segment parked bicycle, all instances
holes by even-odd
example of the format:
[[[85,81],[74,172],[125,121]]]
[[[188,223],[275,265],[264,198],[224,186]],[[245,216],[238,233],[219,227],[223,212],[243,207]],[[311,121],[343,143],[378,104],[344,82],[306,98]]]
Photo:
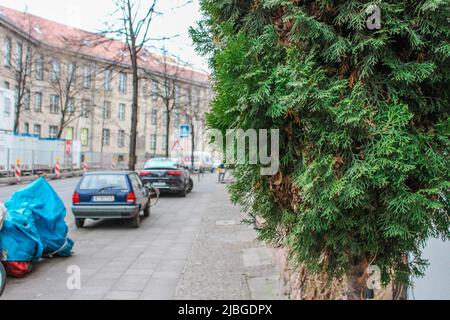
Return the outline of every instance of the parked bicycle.
[[[150,193],[150,206],[153,207],[158,203],[160,196],[160,191],[159,189],[154,187],[153,184],[149,183],[145,185],[146,186]]]

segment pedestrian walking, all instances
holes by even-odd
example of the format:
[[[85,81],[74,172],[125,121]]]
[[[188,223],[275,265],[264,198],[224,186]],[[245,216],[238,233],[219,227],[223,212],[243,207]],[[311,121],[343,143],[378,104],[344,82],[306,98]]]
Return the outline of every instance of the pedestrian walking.
[[[221,163],[219,166],[219,170],[218,181],[220,182],[224,182],[226,172],[226,168],[224,163]]]

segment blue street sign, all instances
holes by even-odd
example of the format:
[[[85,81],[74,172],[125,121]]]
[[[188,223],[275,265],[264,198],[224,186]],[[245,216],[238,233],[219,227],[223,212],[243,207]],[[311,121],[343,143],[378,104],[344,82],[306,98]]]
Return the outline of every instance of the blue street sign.
[[[190,134],[190,125],[186,124],[182,124],[184,125],[180,125],[180,138],[188,138]]]

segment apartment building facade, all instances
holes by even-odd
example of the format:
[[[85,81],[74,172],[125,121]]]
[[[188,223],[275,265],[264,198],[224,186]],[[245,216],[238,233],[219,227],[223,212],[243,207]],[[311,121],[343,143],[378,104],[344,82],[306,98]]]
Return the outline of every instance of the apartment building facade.
[[[95,43],[95,36],[87,32],[31,15],[0,6],[0,86],[15,91],[15,104],[20,114],[17,131],[52,138],[60,138],[80,142],[83,153],[95,153],[112,154],[117,161],[127,161],[131,128],[132,94],[132,76],[126,58],[118,61],[117,56],[127,56],[122,42],[114,40],[106,41],[101,45]],[[166,121],[167,113],[160,92],[164,79],[170,78],[178,99],[176,106],[170,113],[170,131],[169,148],[172,156],[181,156],[189,153],[191,148],[191,138],[180,138],[179,129],[181,124],[195,125],[195,136],[196,151],[207,151],[205,134],[205,114],[209,108],[212,93],[208,75],[184,66],[174,66],[173,60],[164,60],[174,72],[167,74],[161,66],[161,56],[145,51],[140,64],[142,77],[139,82],[138,134],[137,149],[138,161],[144,161],[150,157],[165,155],[166,143]],[[193,103],[196,111],[195,120],[184,108],[192,108]]]

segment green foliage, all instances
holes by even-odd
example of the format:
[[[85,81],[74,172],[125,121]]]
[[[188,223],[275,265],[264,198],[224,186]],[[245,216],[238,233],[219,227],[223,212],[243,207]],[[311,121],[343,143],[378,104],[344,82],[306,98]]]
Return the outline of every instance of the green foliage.
[[[326,270],[332,277],[339,277],[353,266],[366,261],[380,266],[385,282],[393,278],[405,282],[411,274],[421,275],[427,263],[420,256],[424,244],[430,236],[449,238],[449,159],[450,53],[450,0],[404,1],[376,1],[382,11],[382,29],[370,30],[366,28],[368,2],[351,0],[342,1],[232,0],[202,0],[202,9],[205,17],[191,33],[200,53],[209,55],[216,95],[208,120],[210,127],[220,129],[279,128],[281,133],[280,168],[283,177],[288,177],[301,196],[295,206],[282,205],[278,199],[284,195],[272,188],[274,178],[260,176],[259,167],[254,165],[237,165],[236,182],[230,189],[233,201],[241,205],[251,217],[262,216],[267,222],[260,232],[262,239],[290,247],[295,260],[305,264],[313,271]],[[413,258],[406,262],[400,258],[410,253]]]

